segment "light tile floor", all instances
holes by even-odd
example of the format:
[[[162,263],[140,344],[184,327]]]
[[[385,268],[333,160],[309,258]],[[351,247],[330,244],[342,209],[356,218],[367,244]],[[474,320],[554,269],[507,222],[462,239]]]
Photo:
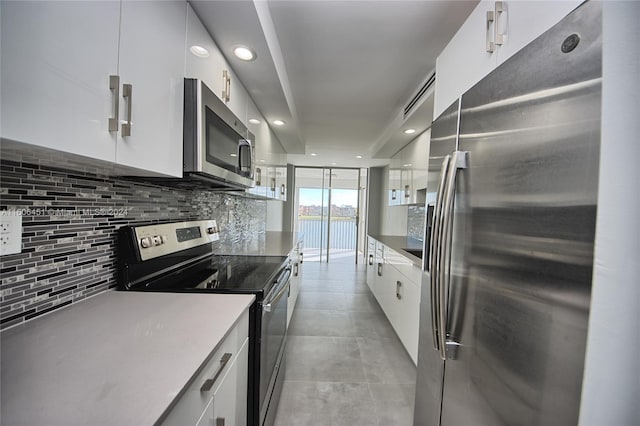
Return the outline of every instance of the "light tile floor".
[[[276,426],[339,426],[343,425],[384,426],[412,426],[416,369],[387,319],[366,284],[366,265],[304,262],[301,291],[289,329],[285,380],[275,423]]]

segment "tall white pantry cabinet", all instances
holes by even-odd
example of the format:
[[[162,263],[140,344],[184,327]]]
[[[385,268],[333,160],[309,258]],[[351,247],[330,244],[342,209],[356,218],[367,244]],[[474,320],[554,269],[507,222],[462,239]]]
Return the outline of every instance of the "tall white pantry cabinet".
[[[2,138],[31,144],[140,169],[146,174],[182,176],[182,140],[183,82],[185,62],[186,1],[145,2],[124,0],[120,2],[1,2],[0,9],[2,24],[2,100]]]

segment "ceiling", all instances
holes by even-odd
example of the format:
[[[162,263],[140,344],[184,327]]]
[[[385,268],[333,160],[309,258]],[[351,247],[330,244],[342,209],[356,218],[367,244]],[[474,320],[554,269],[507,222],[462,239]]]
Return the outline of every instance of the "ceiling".
[[[477,1],[400,1],[262,0],[204,1],[190,0],[192,6],[246,88],[266,120],[283,119],[286,124],[280,127],[270,126],[289,155],[289,162],[299,165],[364,167],[385,164],[392,155],[430,126],[432,116],[433,88],[429,89],[405,119],[403,112],[404,108],[435,70],[436,58],[476,5]],[[232,56],[232,48],[239,44],[250,46],[258,53],[256,61],[244,62]],[[414,135],[404,135],[403,130],[410,127],[417,129]]]

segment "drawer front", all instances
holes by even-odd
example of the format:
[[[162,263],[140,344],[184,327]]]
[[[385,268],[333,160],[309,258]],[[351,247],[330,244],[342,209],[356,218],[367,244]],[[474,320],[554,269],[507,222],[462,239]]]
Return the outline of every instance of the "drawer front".
[[[218,347],[213,355],[195,377],[188,385],[186,389],[174,404],[165,418],[158,424],[165,425],[195,425],[204,414],[216,390],[235,361],[242,346],[248,337],[249,316],[248,309],[242,316],[236,325]]]

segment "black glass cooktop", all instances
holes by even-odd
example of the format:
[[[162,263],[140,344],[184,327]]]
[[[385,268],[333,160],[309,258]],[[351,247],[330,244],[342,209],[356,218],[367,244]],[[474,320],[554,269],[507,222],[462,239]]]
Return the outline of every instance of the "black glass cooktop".
[[[134,289],[152,291],[199,292],[232,293],[253,293],[259,300],[268,292],[285,266],[286,256],[222,256],[216,255],[179,270],[154,279]]]

